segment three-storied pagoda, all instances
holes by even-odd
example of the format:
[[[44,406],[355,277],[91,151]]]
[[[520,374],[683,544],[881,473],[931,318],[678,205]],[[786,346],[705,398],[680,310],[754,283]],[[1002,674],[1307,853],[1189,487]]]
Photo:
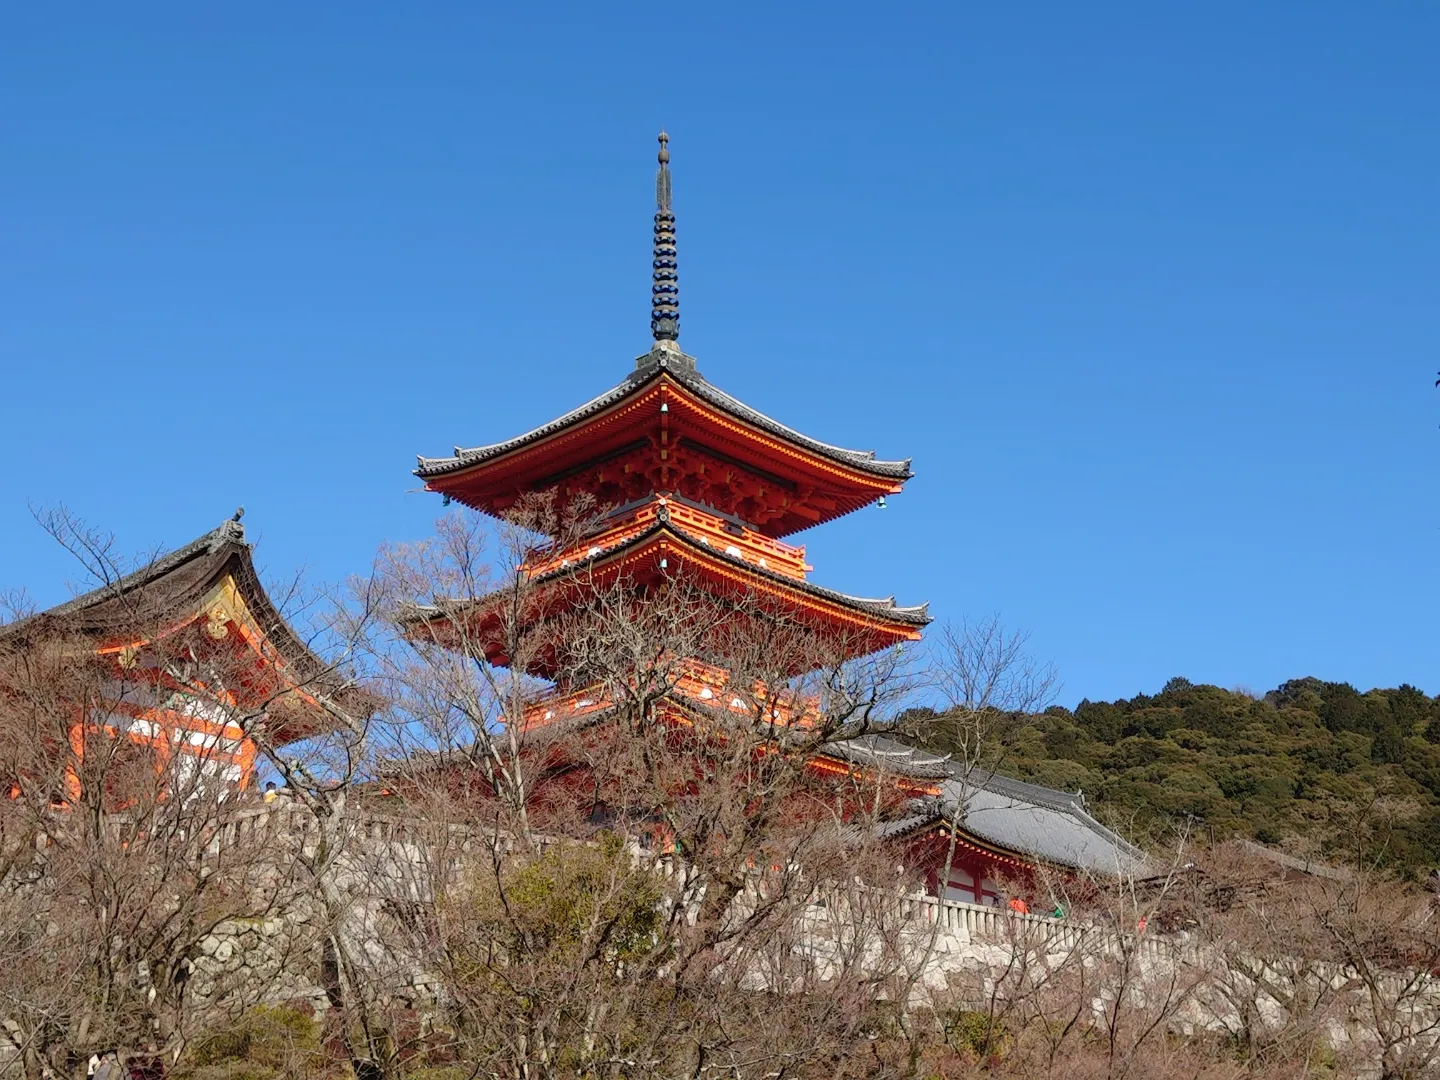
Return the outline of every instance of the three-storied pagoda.
[[[651,326],[654,343],[622,383],[556,420],[505,442],[458,451],[448,458],[420,458],[417,472],[430,490],[490,515],[503,516],[526,494],[552,494],[562,503],[585,494],[606,511],[596,526],[572,545],[554,545],[531,558],[525,570],[536,581],[575,579],[583,572],[587,587],[604,586],[620,576],[641,586],[677,577],[718,592],[742,592],[840,642],[851,656],[918,639],[929,619],[924,606],[898,606],[892,598],[866,599],[811,584],[805,549],[782,538],[897,494],[911,474],[908,461],[879,460],[873,452],[844,449],[812,439],[747,406],[708,382],[679,346],[678,276],[667,137],[661,133],[656,191]],[[706,679],[697,666],[697,676],[684,691],[711,698],[722,673]],[[490,661],[509,663],[499,634],[485,635]]]
[[[749,407],[708,381],[680,347],[677,257],[667,135],[661,133],[656,189],[651,320],[653,345],[621,383],[558,418],[517,437],[435,458],[420,457],[415,471],[429,490],[489,515],[503,517],[528,496],[591,497],[603,513],[580,539],[554,543],[532,554],[520,571],[562,605],[575,603],[578,594],[621,581],[642,588],[678,578],[718,595],[749,597],[759,610],[778,611],[853,658],[919,638],[929,619],[926,608],[844,594],[810,582],[805,550],[785,538],[897,494],[912,475],[909,460],[886,460],[810,438]],[[814,765],[849,772],[859,769],[887,774],[904,809],[886,829],[913,852],[934,851],[933,839],[951,835],[960,805],[982,807],[994,828],[969,811],[954,866],[944,894],[989,903],[997,897],[993,878],[1042,862],[1101,870],[1118,859],[1131,863],[1140,855],[1088,816],[1079,797],[972,772],[961,776],[946,760],[874,735],[826,745]],[[493,664],[511,664],[497,613],[483,603],[426,612],[422,634],[444,643],[447,625],[459,619]],[[726,702],[727,673],[695,661],[674,689],[678,708],[745,711],[753,706],[737,696]],[[603,712],[608,706],[590,687],[562,687],[529,708],[525,730]],[[555,666],[544,657],[525,661],[529,673],[553,679]]]

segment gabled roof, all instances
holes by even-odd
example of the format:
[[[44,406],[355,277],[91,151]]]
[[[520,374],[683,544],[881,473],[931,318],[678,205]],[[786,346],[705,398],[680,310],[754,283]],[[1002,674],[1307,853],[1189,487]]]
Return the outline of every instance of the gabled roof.
[[[532,430],[502,442],[465,449],[457,448],[453,456],[430,458],[418,455],[415,475],[428,480],[464,470],[489,459],[499,457],[574,426],[637,393],[663,374],[735,419],[826,458],[874,476],[903,481],[911,477],[910,460],[894,461],[878,460],[874,452],[842,448],[810,438],[748,406],[706,381],[696,369],[694,359],[656,344],[656,349],[637,360],[637,369],[621,383],[571,411]]]
[[[966,769],[947,756],[930,753],[884,735],[870,733],[826,749],[855,764],[910,777],[941,780],[941,796],[914,802],[905,816],[887,824],[887,835],[909,835],[956,819],[962,831],[996,848],[1053,865],[1111,875],[1145,874],[1147,866],[1145,854],[1089,815],[1083,796],[1022,782],[986,770]]]
[[[374,703],[339,675],[300,639],[269,598],[254,567],[252,548],[238,519],[230,519],[194,540],[120,578],[0,630],[0,639],[33,638],[50,634],[77,635],[101,648],[130,642],[137,634],[159,637],[203,614],[201,608],[227,580],[232,582],[249,615],[283,667],[284,681],[313,697],[327,696],[339,707],[353,711],[367,711]],[[283,722],[302,738],[295,716]]]
[[[232,518],[187,544],[160,557],[130,573],[40,613],[37,618],[66,618],[81,632],[101,632],[112,629],[123,630],[147,618],[161,617],[192,600],[198,600],[221,575],[220,570],[234,556],[239,556],[255,576],[243,525]]]

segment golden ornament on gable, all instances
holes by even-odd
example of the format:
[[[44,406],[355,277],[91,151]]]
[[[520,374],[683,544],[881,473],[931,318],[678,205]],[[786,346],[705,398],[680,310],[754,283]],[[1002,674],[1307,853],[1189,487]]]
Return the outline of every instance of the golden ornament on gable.
[[[207,634],[214,639],[219,640],[225,638],[229,632],[229,617],[223,608],[216,607],[209,612],[205,629]]]

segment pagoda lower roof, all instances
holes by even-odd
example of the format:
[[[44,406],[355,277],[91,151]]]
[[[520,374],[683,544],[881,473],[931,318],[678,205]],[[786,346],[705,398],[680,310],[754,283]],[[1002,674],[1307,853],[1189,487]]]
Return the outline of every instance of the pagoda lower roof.
[[[237,632],[231,640],[244,643],[246,664],[272,701],[271,734],[279,745],[333,728],[337,722],[319,702],[323,698],[350,712],[367,712],[375,702],[341,677],[303,642],[272,602],[258,576],[242,524],[231,519],[193,541],[109,583],[2,629],[0,642],[14,643],[52,638],[77,638],[101,655],[141,655],[146,647],[191,631],[199,622],[216,621],[209,638],[212,643]]]
[[[647,476],[658,489],[685,491],[685,482],[674,477],[682,455],[698,456],[713,474],[727,469],[747,472],[751,503],[721,508],[738,514],[768,536],[782,536],[850,512],[896,491],[912,474],[909,460],[880,460],[874,452],[846,449],[813,439],[744,404],[702,378],[690,356],[658,345],[623,382],[566,414],[509,440],[483,446],[459,448],[449,457],[418,457],[415,472],[428,487],[484,512],[501,515],[526,491],[552,490],[567,479],[592,492],[600,483],[596,474],[608,463],[610,474],[627,473],[611,502],[625,502],[645,492]],[[753,488],[765,491],[766,508],[757,510]],[[696,491],[691,496],[713,504],[714,499]]]
[[[718,592],[755,595],[764,607],[780,608],[817,626],[839,632],[848,652],[857,656],[907,641],[920,640],[920,630],[931,621],[927,604],[898,606],[893,597],[867,598],[846,594],[747,562],[743,555],[730,554],[680,526],[662,507],[655,520],[641,532],[623,537],[608,547],[593,547],[572,563],[540,573],[531,579],[532,588],[557,587],[556,606],[573,603],[574,597],[565,595],[562,588],[569,582],[586,589],[605,587],[625,575],[639,584],[669,576],[702,581]],[[442,641],[445,635],[433,624],[478,617],[483,625],[489,605],[487,598],[417,608],[409,621],[414,626],[431,623],[428,633]],[[493,663],[510,662],[499,646],[486,652]],[[660,562],[673,560],[676,565],[662,568]]]

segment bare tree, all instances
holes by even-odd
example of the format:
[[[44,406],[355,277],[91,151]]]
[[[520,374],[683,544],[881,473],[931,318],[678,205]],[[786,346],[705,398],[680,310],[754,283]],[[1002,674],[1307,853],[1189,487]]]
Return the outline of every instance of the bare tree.
[[[1306,878],[1190,850],[1186,836],[1115,875],[1034,867],[1022,888],[1055,897],[1064,919],[1000,914],[956,956],[914,873],[882,835],[910,806],[915,786],[854,754],[857,737],[898,731],[896,717],[918,683],[911,656],[868,646],[746,590],[712,591],[682,577],[606,575],[587,562],[549,573],[594,525],[590,508],[535,503],[494,535],[467,518],[444,518],[430,542],[383,551],[374,571],[318,622],[338,662],[312,678],[262,688],[204,637],[141,626],[149,650],[123,673],[71,627],[23,623],[0,636],[0,771],[10,788],[0,807],[0,958],[24,977],[0,990],[4,1040],[29,1076],[79,1072],[93,1050],[155,1044],[174,1056],[214,1026],[276,995],[277,971],[304,972],[323,992],[328,1053],[368,1079],[439,1065],[473,1077],[1225,1076],[1300,1076],[1326,1053],[1344,1068],[1379,1059],[1387,1080],[1433,1072],[1439,1031],[1430,971],[1440,969],[1430,897],[1374,875]],[[947,706],[935,728],[954,752],[947,879],[970,793],[989,781],[1017,727],[1053,694],[1054,672],[1028,658],[1023,639],[992,620],[947,631],[930,682]],[[120,717],[141,715],[160,686],[243,730],[286,794],[264,804],[133,735]],[[217,958],[238,927],[283,925],[240,969]],[[280,740],[298,702],[327,718],[303,749]],[[112,563],[105,538],[66,536],[82,554]]]
[[[11,1042],[30,1076],[47,1069],[71,1075],[95,1049],[136,1048],[151,1040],[172,1053],[184,1045],[200,1015],[254,1001],[253,988],[220,972],[204,972],[205,945],[234,920],[271,918],[287,896],[288,874],[270,862],[258,837],[218,845],[244,809],[235,789],[186,753],[160,751],[149,736],[137,742],[128,703],[151,704],[155,685],[115,680],[107,666],[88,654],[84,643],[48,636],[43,641],[8,640],[0,648],[0,771],[9,787],[9,798],[0,799],[0,961],[11,974],[0,991],[0,1008]]]
[[[1055,666],[1037,660],[1028,648],[1029,633],[1007,628],[996,614],[980,620],[964,620],[942,626],[931,669],[931,682],[940,699],[939,715],[933,723],[930,737],[941,741],[966,773],[976,769],[989,770],[999,768],[1017,730],[1033,715],[1051,704],[1060,687]]]
[[[878,842],[875,824],[904,795],[877,790],[875,777],[847,766],[837,747],[887,721],[906,688],[906,662],[889,653],[852,661],[856,647],[836,633],[820,634],[796,614],[741,591],[720,596],[678,578],[644,584],[579,568],[563,578],[563,603],[554,602],[554,583],[524,569],[540,562],[531,533],[583,535],[585,514],[572,512],[486,543],[470,520],[446,519],[432,542],[386,553],[380,574],[396,637],[371,645],[397,707],[384,726],[388,755],[377,775],[427,837],[410,893],[435,899],[399,929],[432,980],[450,1054],[487,1075],[761,1075],[809,1070],[826,1060],[838,1076],[871,1068],[838,1060],[836,1048],[859,1045],[882,1000],[906,981],[911,954],[900,946],[896,854]],[[420,1047],[394,1023],[388,1073]],[[556,690],[524,674],[537,666],[554,674]],[[395,1010],[375,994],[375,1015]]]
[[[80,560],[123,644],[96,637],[82,610],[21,618],[0,631],[0,777],[9,789],[0,806],[0,961],[19,976],[0,991],[0,1012],[13,1051],[31,1076],[49,1070],[72,1075],[96,1049],[134,1050],[153,1043],[156,1052],[177,1056],[197,1032],[293,986],[292,975],[312,966],[309,941],[294,917],[299,902],[312,891],[315,848],[263,829],[263,806],[245,787],[247,762],[256,753],[293,778],[303,767],[280,753],[276,735],[304,709],[329,711],[341,743],[354,742],[333,696],[337,668],[317,662],[301,672],[263,653],[269,666],[256,667],[256,654],[213,618],[191,622],[127,578],[110,541],[62,509],[39,514],[42,525]],[[340,775],[329,786],[343,791],[346,778]]]
[[[1329,1042],[1340,1057],[1356,1066],[1377,1064],[1385,1080],[1429,1076],[1440,1062],[1440,1001],[1434,974],[1440,967],[1440,937],[1433,895],[1370,869],[1311,867],[1302,873],[1294,868],[1300,861],[1263,857],[1241,845],[1226,845],[1199,858],[1184,893],[1183,916],[1211,960],[1207,989],[1212,997],[1211,1012],[1223,1022],[1250,1061],[1287,1060],[1315,1045]]]

